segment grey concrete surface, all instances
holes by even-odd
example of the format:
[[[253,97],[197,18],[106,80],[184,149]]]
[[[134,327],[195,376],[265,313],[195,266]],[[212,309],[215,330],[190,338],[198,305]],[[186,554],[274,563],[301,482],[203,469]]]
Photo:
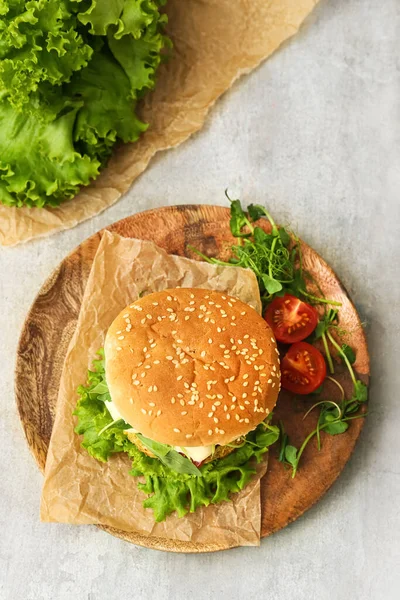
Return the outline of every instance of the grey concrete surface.
[[[256,71],[241,80],[218,102],[203,130],[179,148],[159,156],[128,194],[110,210],[70,231],[20,247],[0,251],[0,330],[1,334],[0,393],[0,600],[92,600],[137,599],[172,600],[186,598],[201,599],[340,600],[397,600],[400,596],[400,481],[399,452],[400,402],[399,398],[400,214],[400,113],[400,3],[396,0],[322,0],[299,34]],[[330,492],[301,519],[263,543],[260,548],[240,549],[213,555],[173,555],[131,546],[92,527],[40,524],[38,514],[42,479],[26,446],[13,398],[13,368],[18,335],[26,313],[44,279],[70,250],[96,230],[134,212],[164,204],[187,203],[224,203],[223,190],[227,186],[245,201],[266,202],[278,221],[290,224],[331,263],[352,295],[366,324],[372,360],[372,375],[370,415],[352,460]]]

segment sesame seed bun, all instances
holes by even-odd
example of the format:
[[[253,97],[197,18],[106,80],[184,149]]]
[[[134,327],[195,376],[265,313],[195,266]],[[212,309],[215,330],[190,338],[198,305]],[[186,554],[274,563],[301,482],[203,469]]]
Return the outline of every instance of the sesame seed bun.
[[[106,378],[112,399],[125,421],[145,436],[164,444],[187,447],[218,444],[223,445],[249,432],[265,419],[275,405],[280,387],[279,355],[271,329],[263,318],[252,308],[236,299],[218,292],[200,289],[179,288],[154,293],[139,299],[121,312],[111,325],[105,340],[105,352]]]

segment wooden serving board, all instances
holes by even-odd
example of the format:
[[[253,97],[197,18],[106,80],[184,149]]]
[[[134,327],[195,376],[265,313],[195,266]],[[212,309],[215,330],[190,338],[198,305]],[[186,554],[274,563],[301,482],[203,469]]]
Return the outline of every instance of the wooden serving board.
[[[99,232],[86,240],[66,257],[42,287],[27,316],[19,342],[16,367],[16,400],[21,420],[29,446],[41,471],[43,472],[52,428],[59,384],[64,358],[76,324],[85,287],[102,232]],[[321,498],[337,478],[349,459],[364,423],[364,419],[353,420],[346,434],[335,436],[323,435],[322,449],[319,453],[314,440],[306,449],[295,480],[277,459],[277,449],[273,447],[270,452],[268,472],[261,481],[262,524],[260,536],[265,537],[277,531],[296,519]],[[161,208],[134,215],[112,225],[108,229],[123,236],[151,240],[170,253],[196,258],[186,246],[192,245],[210,256],[226,256],[233,241],[229,228],[229,209],[217,206],[188,205]],[[358,314],[333,271],[313,249],[302,242],[305,266],[312,274],[327,297],[341,301],[341,324],[351,335],[351,344],[357,355],[356,368],[360,378],[368,384],[369,362],[366,341]],[[298,446],[315,425],[317,416],[312,414],[303,421],[304,412],[315,402],[315,398],[296,398],[281,391],[275,413],[276,418],[283,421],[292,443]],[[178,552],[199,552],[226,549],[217,544],[205,546],[191,543],[173,541],[102,527],[107,531],[130,542],[152,548]],[[351,378],[338,366],[339,377],[343,386],[351,393]],[[335,394],[335,387],[333,383],[329,393]]]

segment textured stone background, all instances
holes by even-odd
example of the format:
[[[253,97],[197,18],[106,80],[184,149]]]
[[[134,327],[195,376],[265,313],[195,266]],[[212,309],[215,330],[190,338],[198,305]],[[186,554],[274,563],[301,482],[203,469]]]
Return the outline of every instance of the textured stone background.
[[[123,200],[106,212],[74,229],[24,246],[0,251],[0,332],[2,348],[0,367],[1,394],[0,399],[0,600],[102,600],[120,598],[171,600],[189,597],[198,600],[255,598],[309,600],[397,600],[400,596],[399,448],[400,400],[399,357],[400,167],[399,125],[400,121],[400,5],[398,0],[322,0],[299,34],[257,70],[237,83],[214,108],[204,129],[181,147],[159,156]],[[224,203],[223,189],[228,186],[245,201],[266,203],[278,221],[290,224],[331,263],[350,292],[366,322],[373,368],[370,414],[354,456],[337,483],[318,505],[281,533],[263,541],[260,549],[240,549],[213,555],[172,555],[131,546],[91,527],[40,524],[38,516],[41,478],[29,453],[18,420],[13,395],[13,367],[18,336],[25,315],[40,286],[60,260],[82,240],[100,228],[131,213],[165,204],[188,203]]]

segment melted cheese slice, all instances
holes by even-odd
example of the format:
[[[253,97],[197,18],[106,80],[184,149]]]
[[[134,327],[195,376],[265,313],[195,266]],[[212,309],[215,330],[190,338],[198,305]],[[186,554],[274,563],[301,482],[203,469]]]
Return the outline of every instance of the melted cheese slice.
[[[173,448],[178,452],[187,455],[192,461],[197,462],[201,462],[210,456],[213,452],[213,446],[186,447],[184,448],[177,446]],[[107,401],[106,406],[113,420],[118,420],[123,418],[115,405],[112,401]],[[132,428],[125,430],[133,433],[140,433],[136,430]]]

